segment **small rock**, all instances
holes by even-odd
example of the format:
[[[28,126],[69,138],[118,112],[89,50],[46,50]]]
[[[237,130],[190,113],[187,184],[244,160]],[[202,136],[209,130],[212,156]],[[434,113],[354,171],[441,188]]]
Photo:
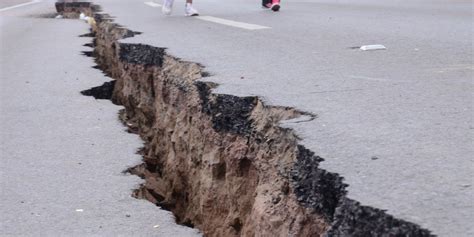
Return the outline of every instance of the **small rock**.
[[[272,198],[272,202],[273,204],[277,204],[281,201],[281,197],[277,196],[278,197],[274,197]]]

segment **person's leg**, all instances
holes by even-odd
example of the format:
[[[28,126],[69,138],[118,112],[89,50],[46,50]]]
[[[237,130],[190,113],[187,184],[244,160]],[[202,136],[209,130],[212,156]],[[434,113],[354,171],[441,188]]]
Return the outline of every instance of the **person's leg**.
[[[270,8],[271,4],[271,0],[262,0],[262,6],[266,8]]]
[[[280,8],[280,0],[262,0],[262,6],[266,8],[268,8],[274,11],[278,11]]]
[[[163,4],[162,9],[163,14],[170,15],[172,10],[174,0],[164,0]]]
[[[192,4],[193,0],[186,0],[185,13],[186,16],[198,16],[199,14],[197,10],[192,7]]]

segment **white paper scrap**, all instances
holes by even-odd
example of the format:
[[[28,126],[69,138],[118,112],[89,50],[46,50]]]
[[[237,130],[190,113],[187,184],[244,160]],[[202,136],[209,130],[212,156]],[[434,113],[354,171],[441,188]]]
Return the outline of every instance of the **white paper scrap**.
[[[363,45],[365,46],[361,46],[360,49],[364,51],[375,50],[384,50],[387,48],[383,45]]]

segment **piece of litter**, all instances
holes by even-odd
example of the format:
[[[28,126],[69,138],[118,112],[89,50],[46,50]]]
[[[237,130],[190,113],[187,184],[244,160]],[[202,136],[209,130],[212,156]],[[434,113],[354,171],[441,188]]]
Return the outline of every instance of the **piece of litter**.
[[[153,228],[159,228],[161,226],[159,225],[154,225]]]
[[[84,20],[85,20],[86,15],[84,13],[80,13],[79,18],[79,19]]]
[[[96,24],[96,22],[94,18],[92,17],[88,17],[87,19],[87,23],[92,26],[95,26]]]
[[[387,48],[383,45],[363,45],[365,46],[361,46],[360,49],[364,51],[375,50],[384,50]]]
[[[58,15],[54,18],[58,19],[62,19],[64,17],[62,15]]]
[[[83,212],[85,210],[81,209],[76,209],[76,212]]]

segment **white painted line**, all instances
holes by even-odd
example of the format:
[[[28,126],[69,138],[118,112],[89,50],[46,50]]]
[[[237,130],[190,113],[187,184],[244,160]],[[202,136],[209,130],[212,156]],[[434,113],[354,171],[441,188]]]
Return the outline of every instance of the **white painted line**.
[[[143,3],[151,7],[155,7],[158,8],[162,6],[163,5],[154,2],[148,1],[150,2],[145,2]]]
[[[268,27],[259,25],[251,24],[240,22],[229,20],[224,19],[210,16],[197,16],[193,18],[196,18],[202,20],[220,24],[241,28],[249,30],[254,30],[267,29],[271,27]],[[146,2],[143,3],[151,7],[162,7],[162,5],[155,2],[150,1]]]
[[[265,29],[269,29],[270,27],[263,26],[259,25],[251,24],[240,22],[229,20],[224,19],[210,16],[196,16],[195,18],[202,20],[220,24],[229,26],[241,28],[249,30],[256,30]]]
[[[33,4],[41,2],[43,0],[35,0],[25,3],[12,6],[4,8],[2,8],[1,7],[0,12],[6,11],[17,8]]]

